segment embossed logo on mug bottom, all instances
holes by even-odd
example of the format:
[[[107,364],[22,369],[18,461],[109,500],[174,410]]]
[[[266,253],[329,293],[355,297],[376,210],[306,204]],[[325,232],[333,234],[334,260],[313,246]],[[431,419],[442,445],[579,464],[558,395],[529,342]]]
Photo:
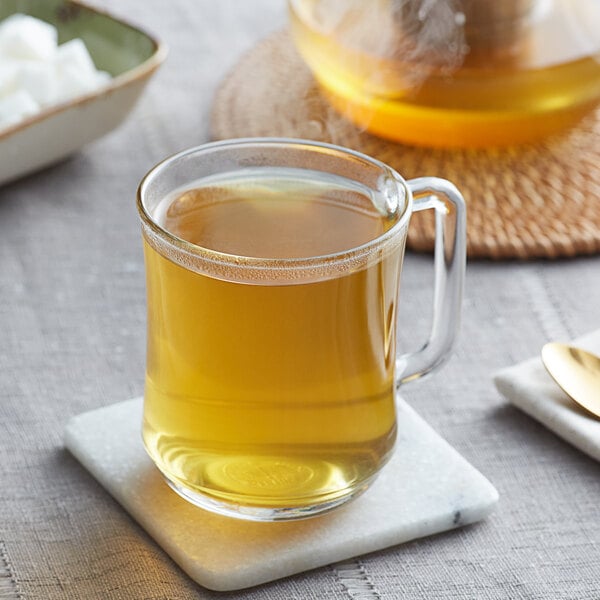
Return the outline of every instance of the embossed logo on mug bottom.
[[[217,484],[220,488],[239,493],[248,490],[252,490],[254,494],[264,492],[270,495],[280,493],[288,494],[293,493],[301,494],[303,489],[311,482],[315,475],[315,470],[302,461],[285,460],[275,457],[242,457],[221,461],[211,466],[209,476],[212,483]]]

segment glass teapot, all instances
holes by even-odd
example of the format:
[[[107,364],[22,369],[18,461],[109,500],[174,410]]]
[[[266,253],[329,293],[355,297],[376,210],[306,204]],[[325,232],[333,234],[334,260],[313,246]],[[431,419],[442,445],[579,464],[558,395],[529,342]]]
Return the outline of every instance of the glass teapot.
[[[368,0],[289,0],[293,38],[297,47],[335,108],[359,126],[379,136],[410,144],[440,147],[486,147],[534,141],[572,126],[594,109],[600,100],[600,0]]]

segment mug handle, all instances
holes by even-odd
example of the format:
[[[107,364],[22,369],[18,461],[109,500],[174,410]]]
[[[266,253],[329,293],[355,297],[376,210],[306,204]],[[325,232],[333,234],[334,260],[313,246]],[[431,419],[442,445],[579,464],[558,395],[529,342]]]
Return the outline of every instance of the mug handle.
[[[396,360],[396,386],[421,378],[441,366],[449,356],[459,328],[466,263],[466,209],[464,199],[456,187],[447,180],[433,177],[424,177],[410,180],[406,183],[414,196],[413,212],[431,209],[435,209],[434,284],[433,317],[431,329],[427,343],[417,352],[399,355]]]

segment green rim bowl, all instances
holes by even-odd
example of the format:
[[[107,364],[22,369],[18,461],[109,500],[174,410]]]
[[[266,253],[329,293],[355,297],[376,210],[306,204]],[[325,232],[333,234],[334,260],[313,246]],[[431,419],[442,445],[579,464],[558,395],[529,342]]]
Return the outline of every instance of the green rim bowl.
[[[134,107],[150,78],[166,57],[167,51],[165,45],[144,31],[104,12],[74,0],[1,0],[0,5],[0,21],[14,13],[25,13],[51,23],[57,27],[60,43],[80,37],[85,43],[98,69],[109,72],[113,78],[107,85],[94,92],[48,108],[10,127],[0,130],[0,185],[59,161],[73,153],[84,145],[104,135],[120,125]]]

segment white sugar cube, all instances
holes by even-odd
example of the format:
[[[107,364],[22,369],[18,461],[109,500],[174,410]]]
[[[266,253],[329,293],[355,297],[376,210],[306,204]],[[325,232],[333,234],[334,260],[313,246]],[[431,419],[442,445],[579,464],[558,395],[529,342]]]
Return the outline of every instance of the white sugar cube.
[[[6,127],[16,123],[25,118],[38,112],[40,107],[37,102],[33,99],[29,93],[24,90],[20,89],[0,99],[0,127]]]
[[[84,42],[80,38],[76,38],[64,43],[59,46],[56,53],[55,63],[60,73],[60,69],[76,70],[84,76],[88,75],[92,75],[96,73],[96,68]]]
[[[52,25],[28,15],[20,14],[15,14],[0,23],[0,53],[8,57],[35,60],[51,60],[56,53],[58,36],[56,28]]]
[[[1,98],[15,91],[17,87],[17,81],[16,76],[17,72],[17,68],[13,61],[5,60],[0,56],[0,98]]]
[[[92,91],[101,85],[100,79],[104,79],[99,74],[89,53],[83,41],[78,38],[62,44],[58,49],[55,61],[60,91],[60,99],[65,100]]]
[[[94,73],[85,72],[73,65],[69,65],[58,72],[58,101],[65,101],[73,98],[77,96],[86,94],[97,88]]]
[[[56,102],[59,97],[59,81],[56,73],[56,69],[53,63],[33,61],[22,61],[17,69],[16,80],[19,87],[29,93],[34,100],[42,106],[47,106]]]
[[[97,86],[99,87],[103,86],[107,84],[111,81],[112,77],[109,72],[103,71],[97,71],[96,78]]]

